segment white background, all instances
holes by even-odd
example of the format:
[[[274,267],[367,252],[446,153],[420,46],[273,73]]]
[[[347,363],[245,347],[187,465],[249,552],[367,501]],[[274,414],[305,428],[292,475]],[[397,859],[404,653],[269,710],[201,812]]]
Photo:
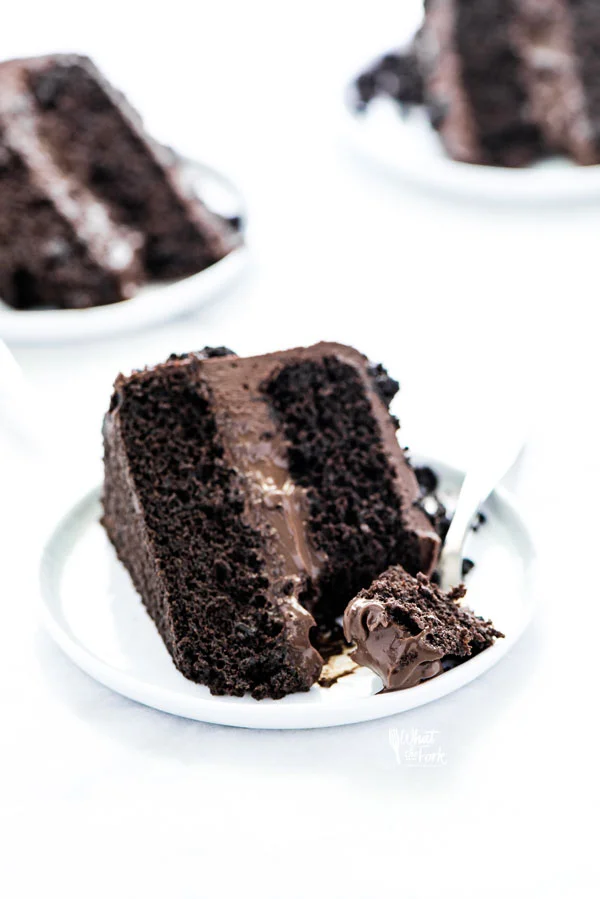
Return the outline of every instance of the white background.
[[[136,336],[66,347],[13,348],[41,402],[47,453],[42,462],[0,425],[0,626],[1,794],[0,886],[6,896],[93,897],[357,897],[591,896],[597,870],[598,772],[598,414],[598,293],[600,206],[594,205],[539,210],[486,206],[428,196],[362,165],[339,137],[344,82],[364,61],[399,42],[414,19],[415,4],[406,0],[272,2],[261,1],[74,4],[55,0],[9,6],[2,16],[0,57],[73,49],[92,55],[144,114],[152,131],[184,152],[216,164],[243,187],[250,211],[254,264],[244,284],[190,318]],[[36,552],[41,535],[71,496],[100,477],[100,425],[115,374],[183,350],[224,343],[242,354],[303,344],[321,338],[351,343],[385,364],[402,381],[401,412],[404,441],[460,464],[491,430],[496,402],[506,402],[516,377],[530,408],[528,449],[512,485],[535,530],[542,567],[541,608],[533,626],[503,663],[460,693],[399,717],[359,726],[310,732],[250,732],[182,721],[138,706],[100,687],[64,658],[37,626]],[[433,729],[446,763],[435,768],[410,768],[391,751],[390,728],[406,735]]]

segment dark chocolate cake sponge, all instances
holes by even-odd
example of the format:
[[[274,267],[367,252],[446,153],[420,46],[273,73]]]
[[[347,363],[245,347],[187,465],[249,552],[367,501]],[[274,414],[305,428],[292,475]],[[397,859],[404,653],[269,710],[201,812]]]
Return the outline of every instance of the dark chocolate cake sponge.
[[[319,345],[241,360],[223,348],[173,357],[164,364],[118,379],[105,424],[104,526],[181,673],[209,687],[213,693],[275,698],[310,687],[318,677],[324,660],[318,649],[335,631],[335,621],[352,597],[388,565],[400,562],[411,572],[434,570],[440,542],[426,514],[418,506],[420,488],[394,434],[397,425],[386,408],[395,382],[356,351],[338,344]]]
[[[370,668],[380,675],[387,690],[405,689],[423,682],[483,651],[504,635],[459,602],[467,595],[463,584],[445,594],[422,573],[412,576],[400,565],[391,567],[376,579],[368,589],[362,591],[348,605],[344,614],[344,632],[348,642],[357,644],[352,657],[359,664]]]

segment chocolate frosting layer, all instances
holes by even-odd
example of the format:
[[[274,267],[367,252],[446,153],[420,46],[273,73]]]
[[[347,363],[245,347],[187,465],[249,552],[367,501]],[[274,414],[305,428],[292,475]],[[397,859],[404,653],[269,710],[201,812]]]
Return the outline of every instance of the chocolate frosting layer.
[[[351,656],[356,663],[370,668],[381,677],[385,691],[393,691],[412,687],[441,673],[444,651],[427,644],[428,631],[425,629],[414,635],[407,628],[394,621],[383,602],[371,599],[358,598],[348,605],[344,615],[344,633],[347,640],[357,644]]]
[[[286,444],[271,418],[267,400],[260,391],[260,385],[273,366],[273,360],[265,366],[263,357],[244,359],[214,357],[205,361],[201,371],[213,397],[215,413],[221,432],[227,436],[226,449],[230,462],[244,477],[249,488],[245,503],[244,516],[249,526],[265,534],[266,561],[271,572],[270,599],[281,608],[289,644],[296,651],[297,661],[316,681],[324,661],[310,642],[310,629],[316,625],[313,616],[301,605],[300,598],[311,578],[317,578],[324,558],[313,546],[308,531],[308,509],[305,491],[290,479],[286,458]]]
[[[415,43],[415,49],[423,69],[426,97],[433,114],[433,121],[451,157],[459,161],[474,163],[481,161],[482,154],[473,110],[463,82],[460,57],[456,45],[455,25],[456,21],[456,0],[430,0],[427,6],[427,28],[422,30]]]

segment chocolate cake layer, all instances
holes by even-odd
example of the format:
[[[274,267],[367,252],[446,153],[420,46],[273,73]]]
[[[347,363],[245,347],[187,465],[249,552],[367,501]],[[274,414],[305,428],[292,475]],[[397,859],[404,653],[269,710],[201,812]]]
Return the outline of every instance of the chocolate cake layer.
[[[402,562],[413,569],[433,570],[440,541],[420,507],[417,481],[396,441],[394,424],[383,399],[395,390],[394,382],[355,351],[335,343],[248,359],[203,353],[172,359],[163,365],[119,379],[105,424],[105,526],[177,665],[187,677],[208,685],[213,692],[277,697],[310,687],[321,671],[322,658],[313,645],[315,621],[330,622],[352,597],[355,583],[372,581],[383,558]]]
[[[393,421],[376,390],[362,359],[347,349],[334,354],[291,361],[264,386],[289,445],[288,459],[291,478],[306,490],[309,502],[310,532],[323,561],[319,569],[318,594],[315,598],[315,615],[332,620],[342,613],[349,597],[371,582],[373,575],[399,559],[412,572],[432,570],[438,542],[424,535],[432,530],[431,524],[415,505],[418,495],[415,477],[399,449]]]
[[[172,153],[154,140],[144,131],[141,120],[122,95],[111,86],[88,58],[79,56],[56,56],[22,61],[37,108],[40,132],[57,163],[91,188],[106,205],[115,220],[136,230],[143,236],[143,262],[148,275],[153,278],[174,278],[197,272],[225,256],[239,241],[239,237],[231,227],[209,211],[198,198]]]
[[[354,661],[371,669],[381,677],[386,691],[410,688],[431,678],[481,652],[503,636],[490,622],[477,617],[471,610],[458,604],[466,594],[464,584],[445,594],[423,574],[413,577],[400,566],[392,566],[349,603],[344,614],[344,631],[347,641],[356,647],[351,654]]]

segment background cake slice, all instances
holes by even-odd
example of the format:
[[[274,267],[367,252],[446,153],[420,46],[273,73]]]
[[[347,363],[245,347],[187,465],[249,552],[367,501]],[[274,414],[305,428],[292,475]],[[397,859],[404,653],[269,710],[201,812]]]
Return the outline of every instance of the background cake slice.
[[[371,669],[381,677],[387,691],[409,688],[431,678],[479,653],[493,644],[495,639],[503,636],[491,623],[478,617],[469,609],[459,604],[467,592],[463,584],[445,594],[422,573],[414,577],[398,564],[377,577],[368,589],[363,590],[348,605],[344,613],[344,631],[347,641],[356,645],[351,655],[354,661]]]
[[[89,58],[60,55],[3,62],[0,66],[0,295],[11,306],[24,309],[36,306],[81,307],[115,302],[133,295],[144,280],[182,277],[198,272],[222,258],[240,242],[239,236],[229,224],[208,210],[194,192],[193,186],[171,151],[157,143],[144,131],[140,118],[122,96],[103,78]]]
[[[551,154],[565,154],[581,165],[600,163],[600,8],[595,0],[426,0],[423,24],[410,48],[404,53],[388,54],[360,76],[356,83],[359,107],[363,107],[376,96],[387,93],[403,106],[424,103],[450,157],[463,162],[514,167],[526,165]]]
[[[310,687],[319,676],[333,624],[353,596],[389,564],[402,563],[411,572],[434,570],[440,540],[420,506],[418,483],[395,437],[397,423],[386,408],[398,385],[355,350],[338,344],[320,344],[243,360],[222,350],[171,358],[167,363],[118,379],[105,424],[104,525],[180,671],[189,678],[208,685],[213,693],[277,697]]]
[[[60,165],[90,187],[103,202],[115,220],[140,232],[143,236],[142,257],[147,274],[153,278],[174,278],[197,272],[223,257],[239,242],[239,237],[225,222],[209,211],[197,196],[171,151],[151,138],[144,129],[139,116],[120,92],[116,91],[88,57],[65,55],[26,60],[21,64],[26,71],[26,80],[36,102],[40,131],[51,153]]]
[[[0,298],[15,308],[26,309],[35,306],[74,308],[113,303],[133,295],[144,277],[140,257],[141,237],[131,229],[119,226],[89,189],[57,166],[49,155],[38,128],[36,107],[22,80],[23,70],[8,64],[0,64]]]

